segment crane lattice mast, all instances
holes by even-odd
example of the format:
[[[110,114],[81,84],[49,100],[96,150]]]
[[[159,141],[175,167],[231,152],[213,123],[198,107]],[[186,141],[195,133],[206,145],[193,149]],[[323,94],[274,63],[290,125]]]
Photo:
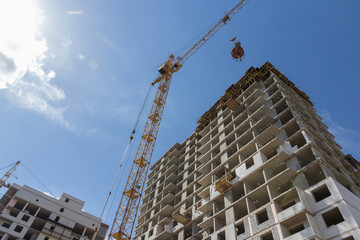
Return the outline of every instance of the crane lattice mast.
[[[147,175],[162,116],[164,109],[173,73],[178,71],[189,58],[202,46],[242,8],[244,7],[249,0],[242,0],[227,14],[207,33],[189,50],[181,57],[174,58],[174,55],[170,55],[168,60],[162,65],[158,69],[160,76],[152,82],[152,85],[159,83],[155,97],[143,132],[140,141],[120,202],[109,234],[109,238],[125,240],[130,240],[135,223],[137,214]]]
[[[6,182],[10,177],[16,169],[16,168],[20,163],[20,161],[17,161],[3,176],[0,180],[0,188],[4,186],[5,186]]]

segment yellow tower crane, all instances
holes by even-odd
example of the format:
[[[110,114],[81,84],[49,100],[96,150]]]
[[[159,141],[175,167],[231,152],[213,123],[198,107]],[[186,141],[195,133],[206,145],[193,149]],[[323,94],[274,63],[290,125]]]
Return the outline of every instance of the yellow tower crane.
[[[17,161],[3,176],[0,180],[0,188],[7,185],[5,185],[6,183],[6,182],[10,177],[16,169],[16,168],[20,163],[20,161]]]
[[[163,112],[170,86],[173,73],[178,71],[189,58],[216,33],[221,28],[240,10],[244,7],[249,0],[242,0],[228,13],[188,51],[181,57],[174,58],[174,55],[170,55],[167,61],[158,68],[160,75],[152,83],[152,85],[159,83],[155,97],[138,147],[120,202],[108,237],[120,240],[130,240],[135,223],[137,214],[149,167],[151,158],[156,140]]]

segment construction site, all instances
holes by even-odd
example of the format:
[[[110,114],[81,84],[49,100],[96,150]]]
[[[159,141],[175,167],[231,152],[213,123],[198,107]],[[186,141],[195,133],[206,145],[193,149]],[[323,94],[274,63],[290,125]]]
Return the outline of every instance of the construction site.
[[[359,164],[349,156],[345,157],[334,138],[317,114],[308,96],[271,65],[268,61],[261,68],[250,68],[239,81],[226,90],[226,94],[200,118],[198,128],[181,144],[177,143],[172,147],[151,167],[135,232],[135,239],[214,239],[218,240],[233,239],[259,239],[263,240],[278,239],[360,239],[359,220]]]
[[[157,77],[151,83],[134,127],[131,131],[116,173],[105,202],[96,204],[100,214],[91,214],[84,210],[85,201],[66,193],[54,197],[48,190],[40,191],[28,186],[9,183],[20,161],[0,169],[7,169],[6,173],[0,176],[0,188],[8,188],[0,200],[0,240],[100,240],[104,239],[129,240],[283,240],[360,240],[360,163],[349,153],[345,152],[316,109],[312,100],[297,84],[300,80],[287,78],[288,74],[281,72],[281,67],[267,61],[240,73],[230,86],[223,86],[224,94],[214,102],[209,102],[209,107],[196,122],[196,126],[187,137],[170,143],[171,147],[155,159],[153,155],[159,132],[173,76],[216,34],[249,4],[249,0],[241,0],[180,56],[172,54],[157,68]],[[236,36],[229,40],[231,44],[230,56],[235,63],[242,64],[245,60],[246,48]],[[25,167],[42,186],[47,187],[32,172]],[[93,195],[99,195],[95,187],[91,187]],[[150,96],[151,89],[156,89],[152,100]],[[98,67],[94,62],[88,66],[94,69]],[[89,178],[104,178],[100,174]],[[119,186],[120,198],[116,198]],[[137,150],[131,154],[133,145]],[[83,165],[92,165],[90,160]],[[114,201],[117,207],[112,208]]]

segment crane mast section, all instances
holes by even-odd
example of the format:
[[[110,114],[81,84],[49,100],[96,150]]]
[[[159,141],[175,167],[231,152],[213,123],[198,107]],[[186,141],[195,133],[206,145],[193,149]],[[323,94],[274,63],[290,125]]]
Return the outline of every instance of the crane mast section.
[[[176,63],[179,67],[180,68],[181,68],[183,64],[203,45],[219,30],[239,11],[251,0],[243,0],[239,3],[223,18],[202,38],[186,53],[181,57],[179,59]]]
[[[156,140],[161,120],[167,97],[172,77],[173,72],[171,71],[161,76],[157,80],[159,83],[155,97],[140,141],[124,191],[110,232],[110,237],[117,239],[131,239],[131,236],[136,219],[138,210],[150,163],[151,158]],[[169,58],[168,65],[173,64],[172,58]]]

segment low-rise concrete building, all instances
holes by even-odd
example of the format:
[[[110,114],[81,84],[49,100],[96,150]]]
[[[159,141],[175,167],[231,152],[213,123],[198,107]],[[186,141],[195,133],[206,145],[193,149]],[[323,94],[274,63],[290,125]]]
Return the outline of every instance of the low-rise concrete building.
[[[262,67],[258,69],[251,68],[240,81],[249,80],[247,86],[237,88],[232,86],[225,92],[238,91],[235,99],[221,99],[206,113],[208,117],[206,124],[193,133],[181,144],[177,143],[166,152],[151,168],[144,195],[135,232],[135,240],[153,239],[194,240],[194,239],[221,240],[259,239],[263,240],[280,239],[290,240],[305,239],[360,239],[360,193],[358,173],[359,165],[356,160],[343,154],[340,147],[334,140],[334,136],[329,132],[307,96],[268,62]],[[211,110],[217,114],[211,116]]]
[[[25,185],[21,186],[13,184],[0,200],[0,240],[7,240],[23,239],[30,240],[50,240],[54,239],[71,240],[84,240],[89,239],[100,240],[105,238],[106,233],[108,226],[101,223],[100,219],[90,214],[83,211],[84,202],[64,192],[59,199],[50,196]],[[96,229],[98,229],[97,233],[94,235]]]

